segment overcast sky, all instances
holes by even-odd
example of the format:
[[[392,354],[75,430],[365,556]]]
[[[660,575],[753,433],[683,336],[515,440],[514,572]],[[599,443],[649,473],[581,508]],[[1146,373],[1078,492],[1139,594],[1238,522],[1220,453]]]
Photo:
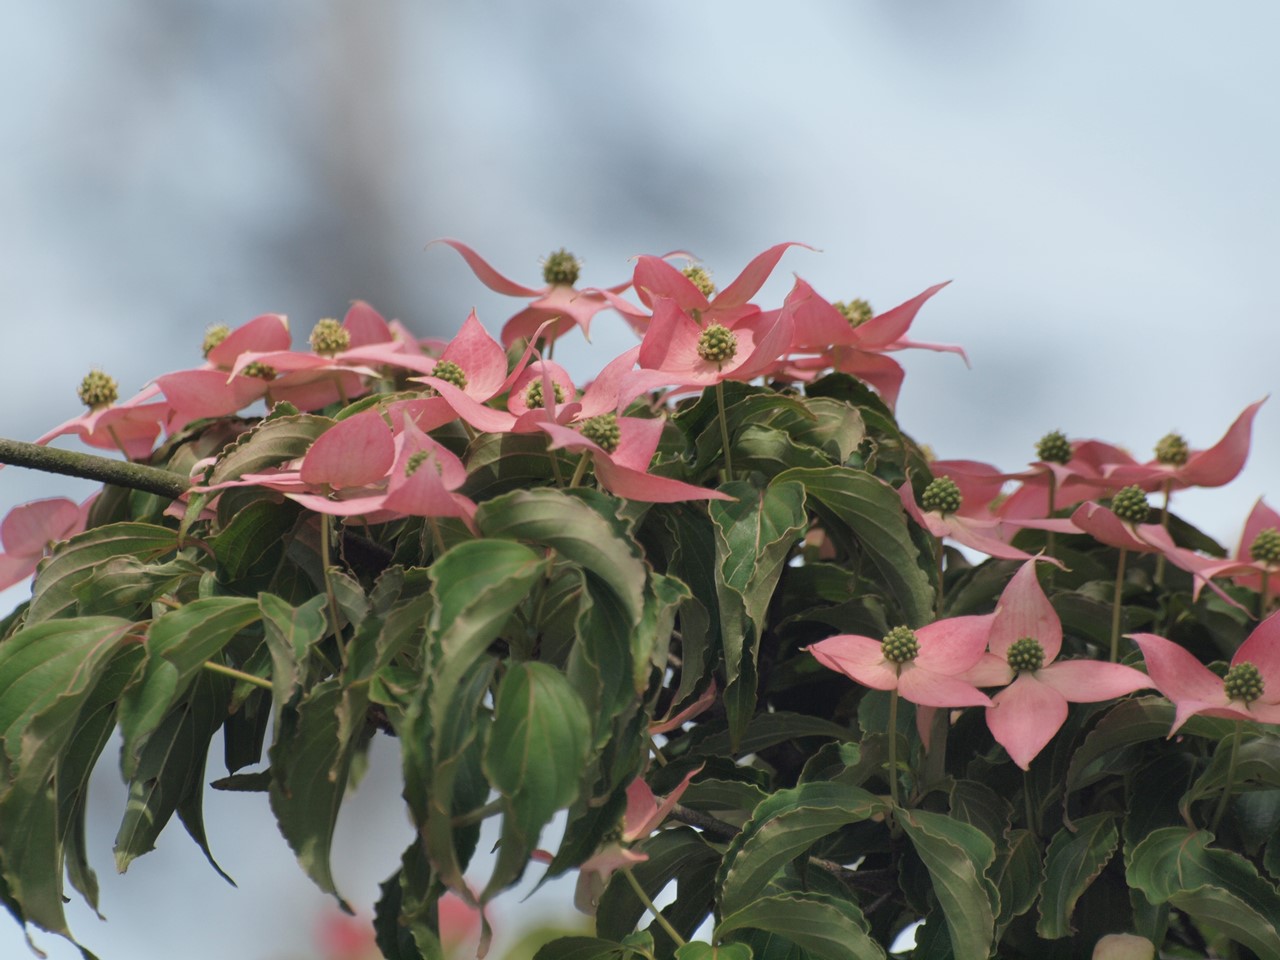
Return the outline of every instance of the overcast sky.
[[[893,0],[791,4],[720,0],[619,5],[552,0],[471,4],[389,0],[378,5],[296,0],[249,6],[204,0],[168,5],[121,2],[87,5],[28,4],[11,12],[0,55],[0,254],[8,308],[0,435],[28,440],[79,411],[74,388],[90,366],[102,367],[131,392],[159,373],[196,364],[203,329],[273,311],[290,314],[297,337],[360,297],[424,335],[451,336],[473,305],[494,332],[515,307],[482,287],[449,248],[424,245],[440,235],[464,239],[517,281],[537,282],[538,258],[563,244],[585,259],[584,282],[609,285],[629,277],[628,256],[680,248],[697,252],[723,284],[758,252],[781,240],[804,241],[822,251],[790,250],[764,297],[777,303],[797,273],[830,299],[865,297],[882,310],[946,279],[955,281],[920,313],[915,338],[963,344],[973,369],[949,355],[911,355],[898,413],[905,428],[944,457],[969,457],[1016,469],[1050,428],[1125,444],[1141,457],[1171,428],[1200,448],[1213,443],[1244,406],[1274,391],[1279,340],[1272,275],[1280,243],[1277,32],[1280,10],[1273,3],[1073,2]],[[308,958],[307,925],[318,906],[258,797],[209,798],[210,840],[243,889],[225,888],[177,827],[119,883],[104,875],[104,923],[75,912],[73,927],[103,958]],[[361,801],[377,810],[339,836],[348,896],[366,907],[406,841],[392,750]],[[1253,500],[1280,487],[1280,415],[1275,398],[1257,415],[1251,463],[1230,487],[1179,494],[1174,507],[1232,546]],[[634,341],[615,317],[600,315],[590,345],[571,338],[556,355],[588,374]],[[91,851],[102,875],[111,874],[110,839],[123,806],[110,763],[97,777]],[[10,468],[0,473],[0,509],[58,492],[79,497],[91,487]],[[0,923],[0,955],[23,949],[17,928]],[[74,955],[45,935],[39,939],[56,960]]]

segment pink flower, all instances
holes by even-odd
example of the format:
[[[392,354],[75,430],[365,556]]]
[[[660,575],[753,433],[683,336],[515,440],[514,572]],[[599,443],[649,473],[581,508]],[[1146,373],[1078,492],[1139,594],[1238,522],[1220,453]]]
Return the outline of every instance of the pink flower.
[[[75,434],[87,445],[99,448],[119,450],[130,460],[141,460],[149,457],[164,425],[174,426],[174,410],[168,403],[155,399],[159,392],[154,386],[145,388],[130,399],[117,403],[117,385],[115,380],[99,370],[93,370],[85,377],[77,391],[80,398],[88,408],[87,412],[68,420],[33,441],[41,446],[62,435]]]
[[[1148,672],[1156,688],[1175,705],[1176,713],[1170,736],[1195,714],[1266,723],[1280,723],[1280,612],[1262,621],[1235,652],[1225,678],[1217,676],[1181,646],[1155,634],[1134,634],[1129,636],[1142,650]]]
[[[1038,583],[1034,561],[1029,561],[1020,568],[1001,594],[988,637],[989,652],[964,677],[980,686],[1009,685],[994,695],[986,713],[988,728],[1018,766],[1026,770],[1031,762],[1065,723],[1068,702],[1095,702],[1119,697],[1151,685],[1147,675],[1123,665],[1086,660],[1055,661],[1061,649],[1062,629],[1058,616]]]
[[[1259,498],[1246,520],[1241,537],[1233,557],[1225,559],[1203,558],[1195,573],[1195,593],[1197,597],[1203,585],[1214,578],[1229,576],[1239,585],[1257,592],[1266,590],[1268,594],[1280,583],[1280,522],[1280,515]],[[1270,597],[1264,597],[1264,606]]]
[[[18,583],[32,575],[52,544],[67,539],[85,528],[88,511],[94,496],[79,505],[66,498],[59,497],[32,501],[13,508],[0,523],[0,537],[5,549],[0,556],[0,589],[5,589]]]
[[[856,635],[839,635],[828,638],[806,648],[820,663],[867,687],[883,691],[895,690],[906,699],[923,706],[940,707],[987,706],[991,700],[962,676],[978,662],[986,646],[992,615],[959,617],[938,621],[914,631],[897,626],[882,640]]]
[[[594,916],[599,901],[614,871],[648,860],[647,855],[630,850],[630,846],[652,834],[673,810],[692,779],[703,768],[699,766],[689,772],[674,790],[659,802],[642,777],[635,778],[627,788],[627,802],[619,841],[611,842],[603,846],[579,867],[579,878],[575,893],[575,906],[583,913]]]
[[[1202,450],[1190,450],[1178,434],[1168,434],[1157,446],[1157,457],[1140,465],[1129,458],[1107,466],[1104,471],[1107,480],[1117,487],[1135,484],[1148,491],[1159,489],[1167,484],[1171,490],[1189,487],[1214,487],[1224,485],[1237,476],[1245,464],[1249,450],[1252,421],[1266,397],[1245,408],[1214,447]]]
[[[1029,470],[1011,476],[1024,482],[1000,504],[996,512],[1004,519],[1041,519],[1049,516],[1049,495],[1051,481],[1053,485],[1053,504],[1055,511],[1091,499],[1102,497],[1121,486],[1105,476],[1108,465],[1125,460],[1129,455],[1120,448],[1098,440],[1069,441],[1056,431],[1040,441],[1042,447],[1050,440],[1070,446],[1065,462],[1041,460],[1032,464]]]
[[[1032,556],[1006,542],[1006,528],[1010,525],[990,512],[989,505],[1000,487],[994,481],[1001,476],[995,468],[967,461],[951,461],[961,466],[946,475],[946,461],[934,465],[941,474],[926,487],[919,504],[909,479],[897,491],[904,508],[913,519],[937,539],[949,538],[963,545],[997,558],[1028,560]]]
[[[528,306],[507,321],[502,330],[502,343],[508,346],[521,337],[532,339],[538,331],[550,341],[557,339],[575,325],[588,335],[590,322],[595,314],[610,305],[603,292],[596,290],[579,290],[575,288],[579,265],[577,260],[563,249],[549,256],[544,266],[545,285],[538,288],[523,286],[503,276],[469,246],[453,239],[443,238],[432,242],[447,244],[461,254],[481,282],[494,291],[504,295],[532,299]],[[608,293],[619,294],[632,284],[627,282],[608,288]],[[548,321],[555,321],[546,330],[541,329]]]
[[[798,279],[789,297],[797,300],[792,351],[800,354],[813,353],[817,355],[789,361],[783,368],[784,375],[795,375],[804,380],[827,369],[852,374],[867,382],[878,391],[887,406],[894,408],[905,372],[897,362],[883,355],[888,352],[909,348],[919,348],[956,353],[967,361],[963,349],[957,346],[910,341],[905,335],[921,306],[948,283],[937,284],[908,301],[855,326],[835,305],[818,295],[806,281]]]

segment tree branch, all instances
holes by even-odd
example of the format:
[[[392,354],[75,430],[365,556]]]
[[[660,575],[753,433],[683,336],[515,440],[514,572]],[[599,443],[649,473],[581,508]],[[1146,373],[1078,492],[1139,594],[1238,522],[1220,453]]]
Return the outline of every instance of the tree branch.
[[[188,478],[165,469],[79,452],[63,450],[26,442],[0,438],[0,463],[30,468],[46,472],[80,477],[151,493],[176,501],[190,486]]]

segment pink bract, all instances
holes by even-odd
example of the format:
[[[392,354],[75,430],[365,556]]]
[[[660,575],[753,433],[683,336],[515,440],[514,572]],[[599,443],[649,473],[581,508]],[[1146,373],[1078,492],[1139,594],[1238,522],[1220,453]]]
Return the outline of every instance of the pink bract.
[[[18,583],[32,575],[52,544],[67,539],[85,528],[88,510],[94,500],[93,496],[80,505],[66,498],[59,497],[32,501],[13,508],[0,523],[0,540],[4,547],[4,553],[0,555],[0,589],[5,589]]]

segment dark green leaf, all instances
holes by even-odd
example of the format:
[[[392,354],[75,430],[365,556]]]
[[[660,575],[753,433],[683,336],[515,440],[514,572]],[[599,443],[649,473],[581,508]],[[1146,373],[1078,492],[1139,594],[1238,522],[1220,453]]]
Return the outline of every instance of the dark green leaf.
[[[744,944],[738,943],[713,946],[709,944],[697,942],[691,942],[677,949],[675,956],[676,960],[753,960],[753,953],[750,947]]]
[[[848,900],[811,893],[805,896],[787,895],[765,897],[751,902],[738,911],[723,918],[716,928],[717,939],[743,929],[757,929],[786,938],[796,944],[817,960],[884,960],[885,950],[868,935],[866,920],[857,906]]]
[[[995,862],[987,875],[997,886],[1000,907],[996,922],[997,941],[1013,919],[1027,912],[1034,903],[1040,892],[1042,881],[1042,843],[1031,830],[1019,829],[1010,832],[1007,844],[998,848]]]
[[[1047,940],[1069,936],[1074,930],[1070,921],[1077,902],[1086,889],[1097,877],[1114,854],[1119,842],[1119,838],[1115,815],[1106,811],[1075,820],[1075,832],[1064,828],[1055,835],[1049,845],[1045,860],[1043,890],[1039,906],[1040,920],[1036,928],[1037,934]]]
[[[238,437],[236,441],[221,452],[209,475],[207,483],[212,485],[239,478],[245,474],[258,472],[286,461],[302,457],[318,437],[335,423],[330,418],[307,414],[268,418]]]
[[[944,914],[956,960],[985,960],[991,952],[994,937],[995,909],[998,892],[985,873],[995,860],[995,848],[990,838],[977,828],[943,815],[921,810],[898,809],[895,816],[926,867],[933,882],[933,891]]]

